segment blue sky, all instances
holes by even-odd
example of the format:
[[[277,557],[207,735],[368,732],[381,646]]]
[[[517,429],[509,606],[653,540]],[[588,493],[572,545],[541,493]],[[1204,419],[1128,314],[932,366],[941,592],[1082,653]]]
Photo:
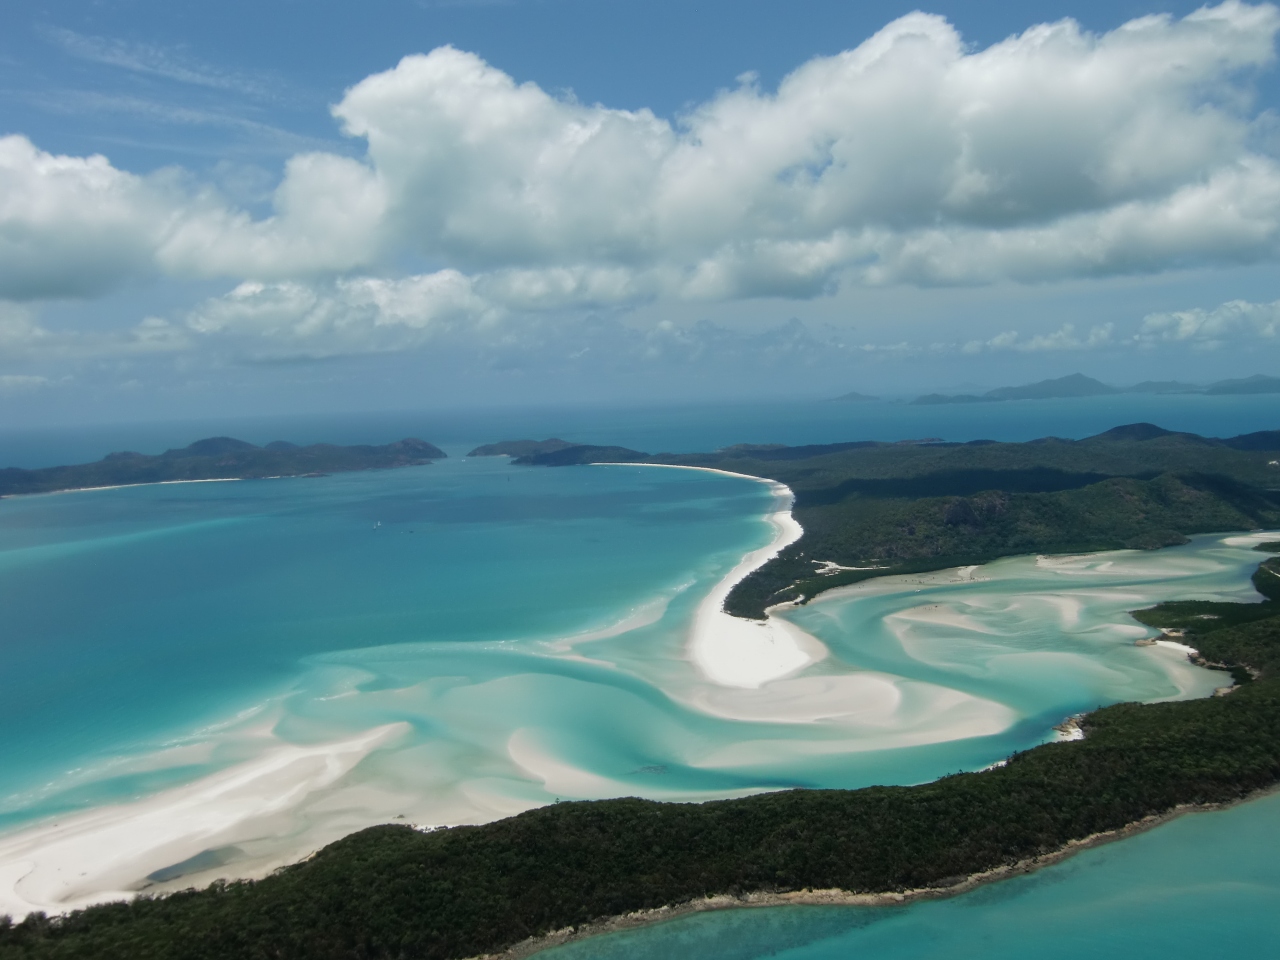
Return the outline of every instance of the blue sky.
[[[1079,370],[1116,383],[1175,378],[1197,381],[1277,370],[1280,290],[1275,271],[1280,215],[1275,45],[1280,13],[1265,4],[939,2],[921,7],[888,3],[578,0],[162,3],[97,1],[7,5],[0,24],[0,424],[468,404],[822,395],[854,389],[885,394],[1020,382]]]

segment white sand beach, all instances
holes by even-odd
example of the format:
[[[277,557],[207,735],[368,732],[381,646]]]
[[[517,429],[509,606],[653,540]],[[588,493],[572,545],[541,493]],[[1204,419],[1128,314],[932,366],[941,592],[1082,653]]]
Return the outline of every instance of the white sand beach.
[[[35,910],[58,913],[95,903],[128,898],[140,888],[147,876],[209,850],[251,840],[282,825],[271,821],[297,806],[304,798],[334,784],[372,751],[402,733],[408,724],[390,724],[338,742],[306,746],[280,745],[261,756],[184,786],[164,791],[142,801],[95,808],[0,837],[0,913],[19,917]]]
[[[54,817],[0,836],[0,913],[60,912],[150,889],[161,892],[222,877],[259,877],[348,833],[376,823],[479,824],[561,799],[582,799],[635,795],[690,801],[757,792],[800,758],[826,756],[842,764],[855,754],[993,735],[1012,727],[1023,713],[1006,703],[945,685],[934,676],[986,673],[1023,684],[1070,664],[1079,676],[1117,671],[1091,664],[1089,651],[983,649],[1009,630],[1000,618],[1047,620],[1094,643],[1106,634],[1125,655],[1158,660],[1177,696],[1207,696],[1222,679],[1189,663],[1184,647],[1165,641],[1134,651],[1132,635],[1145,629],[1104,614],[1099,623],[1079,623],[1091,606],[1122,611],[1146,604],[1143,589],[1106,586],[1126,564],[1177,579],[1215,568],[1213,556],[1115,554],[1047,560],[1017,558],[982,567],[876,580],[825,594],[809,607],[773,613],[762,623],[725,614],[724,602],[735,585],[801,536],[788,487],[749,476],[772,489],[771,541],[738,561],[645,659],[631,656],[676,597],[697,581],[676,584],[601,628],[530,644],[525,652],[568,664],[604,667],[623,684],[565,671],[442,677],[429,673],[360,688],[375,673],[329,662],[316,668],[338,672],[305,703],[324,704],[328,742],[298,744],[264,714],[250,717],[258,741],[234,756],[253,758],[141,799]],[[842,660],[796,622],[853,596],[901,595],[904,604],[878,620],[914,660],[936,668],[927,680],[858,667],[838,634],[826,635]],[[162,767],[207,760],[204,745],[189,743],[149,757]],[[573,738],[597,722],[621,752],[604,756]],[[679,770],[733,772],[734,781],[690,779]],[[1046,588],[1045,578],[1069,577],[1074,594]],[[351,713],[329,713],[329,702],[365,704]],[[1037,584],[999,584],[1033,570]],[[608,643],[635,631],[633,651]],[[925,601],[916,594],[937,588],[957,592]],[[715,729],[715,721],[752,723],[754,728]],[[1092,574],[1099,583],[1082,591],[1078,582]],[[430,736],[408,735],[430,723]],[[667,711],[674,700],[690,712]],[[587,654],[577,648],[604,640]]]
[[[747,554],[715,587],[701,603],[695,616],[687,649],[689,658],[707,680],[722,686],[755,689],[767,683],[793,674],[826,657],[829,652],[821,642],[796,626],[777,617],[769,616],[762,622],[732,617],[724,611],[725,601],[734,587],[802,536],[803,529],[790,513],[795,496],[786,485],[767,479],[706,467],[638,463],[625,465],[701,471],[743,478],[768,485],[775,497],[775,509],[767,518],[774,530],[774,537],[769,544]]]

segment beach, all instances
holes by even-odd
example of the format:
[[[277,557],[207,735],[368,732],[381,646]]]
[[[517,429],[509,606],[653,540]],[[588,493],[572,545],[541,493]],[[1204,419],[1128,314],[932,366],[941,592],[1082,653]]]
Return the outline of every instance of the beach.
[[[164,576],[178,554],[236,576],[219,588],[219,609],[254,613],[210,632],[205,672],[231,662],[227,640],[252,627],[235,656],[250,659],[298,622],[336,624],[337,633],[244,710],[146,750],[74,772],[74,784],[127,783],[102,802],[66,807],[0,833],[0,913],[59,912],[96,902],[267,873],[361,827],[390,821],[435,826],[486,822],[559,800],[631,796],[692,802],[783,788],[921,782],[960,769],[979,769],[1058,735],[1052,727],[1100,702],[1209,695],[1223,675],[1191,665],[1182,649],[1133,646],[1145,633],[1123,611],[1181,591],[1227,597],[1247,590],[1248,548],[1207,539],[1160,555],[1083,557],[1043,563],[1031,558],[907,578],[881,578],[772,611],[765,622],[739,621],[722,612],[724,599],[736,583],[800,536],[787,488],[769,482],[683,467],[639,470],[610,467],[518,474],[587,519],[506,530],[487,520],[446,540],[453,527],[390,519],[420,500],[422,480],[392,473],[316,479],[305,485],[199,484],[108,492],[117,514],[136,509],[143,536],[119,525],[70,542],[100,544],[94,556],[62,548],[39,555],[67,583],[117,568],[146,583]],[[421,629],[437,630],[451,602],[459,609],[453,631],[489,610],[496,626],[479,641],[420,641],[414,631],[357,647],[342,618],[361,625],[392,601],[422,605]],[[458,462],[431,471],[425,481],[471,498],[477,488],[510,497],[514,486],[495,464]],[[291,603],[299,581],[271,579],[299,567],[316,579],[332,568],[335,542],[349,560],[318,613],[313,599],[265,615],[255,603]],[[528,632],[528,611],[587,603],[576,627]],[[462,554],[475,566],[476,587],[448,579],[422,600],[424,555],[444,576]],[[6,509],[49,513],[60,538],[77,498],[9,500]],[[626,501],[597,506],[603,494],[630,497],[645,511],[659,498],[669,522],[620,525]],[[126,611],[102,622],[132,624],[157,604],[149,589]],[[578,561],[573,577],[537,577],[554,545],[560,566]],[[170,655],[168,611],[160,609],[154,663]],[[520,567],[500,567],[512,545],[528,545]],[[173,511],[173,525],[156,527],[158,503]],[[186,670],[146,689],[158,691],[193,674]],[[664,548],[660,563],[624,568],[608,564],[639,563]],[[44,575],[37,564],[10,566],[31,578]],[[501,606],[525,595],[514,617]],[[356,618],[340,604],[369,604]],[[203,649],[184,639],[184,657]],[[253,523],[223,522],[250,512]],[[119,642],[136,644],[139,626]],[[281,503],[278,522],[265,505]]]

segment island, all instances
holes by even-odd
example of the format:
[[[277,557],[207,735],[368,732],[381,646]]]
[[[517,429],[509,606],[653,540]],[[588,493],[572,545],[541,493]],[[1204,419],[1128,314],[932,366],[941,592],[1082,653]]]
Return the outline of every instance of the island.
[[[1046,744],[1012,756],[1001,765],[916,786],[791,790],[699,804],[625,799],[559,803],[483,825],[421,831],[403,824],[363,829],[266,878],[94,907],[51,919],[35,913],[18,924],[0,922],[0,954],[26,958],[241,958],[272,957],[465,958],[529,950],[608,927],[612,917],[666,918],[681,910],[764,903],[893,903],[954,893],[1054,861],[1088,845],[1123,836],[1183,811],[1235,802],[1280,783],[1280,556],[1262,559],[1252,579],[1260,597],[1253,603],[1175,602],[1134,613],[1139,620],[1195,648],[1202,663],[1224,669],[1223,695],[1199,700],[1109,706],[1076,719],[1084,738]],[[1026,443],[854,442],[818,446],[742,445],[704,454],[646,454],[618,446],[572,445],[514,458],[512,469],[608,462],[700,466],[789,484],[804,535],[729,597],[739,615],[768,616],[767,607],[867,577],[971,563],[1017,553],[1161,547],[1198,532],[1251,529],[1280,523],[1280,430],[1218,440],[1133,423],[1080,441],[1047,438]]]
[[[507,456],[515,458],[553,453],[576,445],[557,438],[549,438],[541,441],[527,440],[501,441],[497,443],[481,445],[468,453],[467,457],[482,457]]]
[[[1111,395],[1123,393],[1170,394],[1245,395],[1280,393],[1280,378],[1260,374],[1245,378],[1219,381],[1206,385],[1198,385],[1176,381],[1145,381],[1127,388],[1114,387],[1079,373],[1015,387],[1002,387],[980,394],[950,394],[932,393],[918,397],[910,402],[917,405],[961,404],[1040,399],[1074,398]]]
[[[421,465],[448,456],[437,447],[420,439],[408,438],[381,446],[316,444],[301,446],[278,440],[261,447],[229,437],[213,437],[156,455],[128,452],[112,453],[94,463],[36,469],[0,468],[0,496],[171,482],[308,476],[351,471]]]

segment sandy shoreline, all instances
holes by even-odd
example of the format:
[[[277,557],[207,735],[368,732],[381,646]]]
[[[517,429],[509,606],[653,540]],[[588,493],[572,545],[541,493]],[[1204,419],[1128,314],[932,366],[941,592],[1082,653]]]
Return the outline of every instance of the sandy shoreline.
[[[391,819],[400,808],[429,816],[431,823],[487,822],[538,804],[523,796],[476,794],[464,811],[412,811],[410,800],[374,794],[358,784],[338,798],[338,783],[368,755],[404,732],[393,723],[325,744],[275,744],[256,757],[183,785],[134,801],[67,814],[0,836],[0,912],[21,916],[32,909],[58,913],[105,901],[130,899],[152,877],[198,857],[230,849],[239,859],[226,870],[221,864],[155,881],[154,893],[207,883],[216,876],[254,878],[300,858],[342,835]],[[845,734],[805,749],[829,752],[907,746],[996,733],[1015,720],[984,701],[943,688],[923,696],[926,685],[868,671],[831,675],[827,667],[796,676],[828,655],[825,645],[779,615],[762,622],[734,619],[722,609],[732,588],[804,534],[790,512],[794,498],[788,486],[769,480],[712,468],[659,464],[628,465],[701,470],[768,484],[775,502],[765,518],[774,531],[769,543],[744,555],[698,604],[677,665],[682,686],[666,692],[705,714],[727,719],[776,723],[819,723],[840,727]],[[505,745],[509,760],[551,791],[588,798],[626,795],[635,788],[570,764],[527,731],[516,730]],[[784,760],[797,750],[796,740],[744,740],[699,759],[708,770]],[[669,597],[637,608],[615,625],[552,642],[549,649],[565,659],[585,659],[573,651],[576,644],[616,635],[660,619]],[[800,902],[867,902],[843,893],[818,892],[695,907],[687,910]],[[973,580],[974,568],[962,568],[962,579]],[[229,478],[166,482],[230,482]]]
[[[576,927],[570,927],[523,941],[501,952],[473,957],[468,960],[523,960],[542,951],[585,939],[667,922],[690,914],[731,909],[745,909],[787,906],[831,906],[876,907],[904,906],[917,901],[945,899],[964,894],[986,885],[1032,873],[1061,862],[1083,851],[1143,833],[1184,815],[1228,809],[1280,791],[1280,786],[1272,786],[1227,803],[1180,805],[1163,814],[1149,816],[1114,830],[1101,832],[1067,843],[1057,850],[1012,864],[972,874],[951,885],[888,892],[854,893],[840,889],[803,890],[778,893],[750,893],[739,896],[723,894],[611,917]]]
[[[58,490],[0,495],[0,499],[47,496],[74,493],[126,489],[145,486],[202,483],[236,482],[248,479],[281,479],[282,477],[249,478],[233,477],[213,478],[149,481],[134,483],[59,489]]]
[[[829,655],[825,645],[797,626],[767,613],[766,621],[747,620],[729,615],[724,609],[725,602],[735,586],[802,537],[804,530],[791,514],[795,494],[786,485],[769,479],[714,468],[668,464],[626,463],[599,465],[656,467],[669,469],[694,470],[745,479],[767,485],[775,497],[774,509],[765,517],[775,532],[770,543],[747,554],[723,577],[701,602],[697,610],[686,649],[689,658],[704,678],[719,686],[752,689],[794,674]]]
[[[0,836],[0,913],[19,918],[34,910],[60,913],[100,903],[131,899],[140,889],[141,879],[204,852],[249,841],[282,825],[297,805],[334,784],[372,751],[404,732],[405,724],[394,722],[336,742],[309,745],[281,744],[255,758],[140,800],[103,806],[70,813]],[[261,875],[296,858],[286,857],[235,875]]]

